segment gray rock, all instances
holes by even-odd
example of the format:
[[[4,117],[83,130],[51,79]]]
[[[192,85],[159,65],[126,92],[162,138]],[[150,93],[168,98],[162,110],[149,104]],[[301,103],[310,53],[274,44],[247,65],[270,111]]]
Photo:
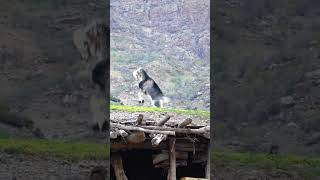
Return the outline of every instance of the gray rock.
[[[62,100],[62,101],[65,105],[69,105],[77,103],[77,97],[72,95],[65,95]]]
[[[284,106],[288,107],[289,106],[293,106],[295,103],[294,98],[291,96],[284,96],[286,97],[282,97],[280,100],[281,105]]]
[[[306,73],[305,76],[308,78],[320,78],[320,69],[316,69],[318,70],[315,70],[311,72]]]
[[[307,141],[306,145],[311,146],[309,145],[313,145],[319,143],[320,139],[320,132],[317,132],[313,134],[307,139]]]
[[[291,122],[287,124],[287,127],[292,128],[298,128],[299,127],[296,123],[292,122]]]

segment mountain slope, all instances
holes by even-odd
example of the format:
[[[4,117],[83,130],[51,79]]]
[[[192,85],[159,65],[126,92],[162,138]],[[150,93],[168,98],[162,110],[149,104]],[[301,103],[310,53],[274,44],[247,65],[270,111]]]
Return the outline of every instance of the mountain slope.
[[[210,39],[209,30],[210,21],[209,18],[209,0],[167,1],[168,0],[153,1],[145,1],[132,0],[128,1],[111,1],[111,88],[111,92],[114,96],[118,96],[126,105],[137,105],[137,88],[131,73],[136,68],[143,67],[160,86],[166,95],[172,99],[172,107],[193,109],[197,108],[202,109],[208,109],[210,101],[209,96],[210,81],[209,74],[210,69],[209,46]]]
[[[319,75],[320,63],[319,58],[320,46],[319,42],[320,34],[319,1],[307,1],[285,0],[275,2],[266,0],[258,1],[248,0],[244,1],[234,0],[232,1],[214,1],[213,6],[217,8],[214,12],[215,27],[214,32],[216,48],[212,50],[215,56],[214,63],[214,78],[216,101],[215,122],[217,146],[243,151],[268,152],[272,144],[278,145],[280,153],[292,153],[312,155],[320,154],[319,130],[320,96]]]

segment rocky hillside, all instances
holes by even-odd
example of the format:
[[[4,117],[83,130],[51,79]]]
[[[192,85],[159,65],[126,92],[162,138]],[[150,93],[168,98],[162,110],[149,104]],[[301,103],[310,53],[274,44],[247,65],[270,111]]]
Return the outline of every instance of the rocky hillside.
[[[212,1],[214,27],[213,31],[215,48],[211,49],[214,56],[213,62],[214,82],[214,115],[213,128],[215,144],[212,159],[212,178],[222,180],[236,179],[243,180],[253,179],[302,180],[315,180],[319,179],[318,159],[320,150],[319,135],[320,99],[319,72],[320,64],[319,57],[320,39],[319,2],[314,0],[308,1],[289,0],[273,1],[263,0],[259,1],[249,0],[229,0],[227,1]],[[278,154],[269,154],[271,147],[277,147]],[[298,158],[290,154],[301,154]]]
[[[80,63],[81,61],[79,53],[73,44],[73,32],[77,29],[89,23],[96,17],[103,17],[106,7],[105,1],[94,1],[90,2],[82,0],[71,1],[59,0],[43,0],[45,1],[31,0],[26,1],[18,0],[11,1],[1,1],[0,14],[0,82],[1,86],[0,91],[0,121],[4,118],[3,114],[13,113],[20,117],[31,119],[47,138],[82,138],[90,135],[87,121],[91,118],[88,109],[88,91],[85,86],[86,82],[82,78],[82,74],[83,67]],[[0,123],[0,128],[5,130],[10,128]],[[14,132],[10,130],[9,135]]]
[[[139,66],[144,68],[150,75],[160,86],[165,94],[172,99],[171,106],[175,107],[193,109],[209,109],[210,82],[209,75],[210,70],[209,66],[210,62],[209,51],[210,47],[210,37],[209,28],[210,24],[209,11],[209,0],[186,0],[170,1],[166,0],[152,1],[141,1],[137,0],[123,1],[111,1],[111,21],[111,93],[122,100],[126,105],[136,105],[138,101],[136,93],[137,88],[132,75],[132,71]]]
[[[320,2],[315,0],[308,1],[294,0],[271,1],[265,0],[257,1],[251,0],[232,0],[228,1],[213,1],[215,29],[213,34],[216,47],[212,49],[215,56],[214,66],[216,103],[215,137],[217,147],[229,148],[243,151],[268,152],[271,144],[279,146],[279,153],[294,153],[308,155],[318,155],[320,151],[320,137],[319,133],[320,127],[320,48],[320,10]]]

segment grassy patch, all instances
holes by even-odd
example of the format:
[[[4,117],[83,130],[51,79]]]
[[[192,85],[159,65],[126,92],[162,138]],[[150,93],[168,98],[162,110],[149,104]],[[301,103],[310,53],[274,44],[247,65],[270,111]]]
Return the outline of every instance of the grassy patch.
[[[122,111],[131,112],[171,112],[179,114],[191,115],[203,117],[208,118],[210,117],[210,113],[209,111],[197,110],[193,110],[175,109],[168,109],[152,107],[134,106],[115,105],[110,105],[110,110]]]
[[[274,155],[254,153],[242,153],[228,152],[216,151],[212,153],[212,158],[211,160],[214,165],[218,167],[220,166],[227,167],[245,167],[271,171],[274,170],[284,170],[290,172],[294,172],[298,173],[302,177],[308,179],[320,176],[320,158],[303,157],[295,155]]]
[[[70,160],[89,159],[94,159],[99,160],[104,159],[108,159],[110,154],[109,145],[103,144],[99,144],[82,142],[78,142],[55,140],[46,140],[19,138],[0,138],[0,151],[13,154],[16,153],[23,154],[34,155],[42,157],[54,157],[66,159]]]

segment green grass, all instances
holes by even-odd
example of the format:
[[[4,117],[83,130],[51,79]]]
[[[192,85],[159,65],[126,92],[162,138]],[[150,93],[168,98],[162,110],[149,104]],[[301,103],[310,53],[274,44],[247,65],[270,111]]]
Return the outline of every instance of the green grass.
[[[108,159],[110,154],[109,145],[105,144],[99,144],[83,142],[77,142],[57,140],[46,140],[26,138],[0,138],[0,152],[4,152],[12,154],[23,154],[34,155],[42,157],[54,157],[69,160],[92,159],[97,160]]]
[[[311,179],[320,176],[320,157],[313,158],[309,157],[303,157],[295,155],[274,155],[254,153],[241,153],[231,152],[213,151],[211,161],[214,166],[227,167],[231,167],[235,168],[239,167],[246,168],[252,168],[271,171],[274,170],[281,170],[298,173],[302,177],[307,179]]]
[[[210,113],[209,111],[197,110],[193,110],[175,109],[169,109],[152,107],[134,106],[115,105],[111,104],[110,106],[110,110],[122,111],[129,112],[171,112],[179,114],[191,115],[203,117],[208,118],[210,117]]]

